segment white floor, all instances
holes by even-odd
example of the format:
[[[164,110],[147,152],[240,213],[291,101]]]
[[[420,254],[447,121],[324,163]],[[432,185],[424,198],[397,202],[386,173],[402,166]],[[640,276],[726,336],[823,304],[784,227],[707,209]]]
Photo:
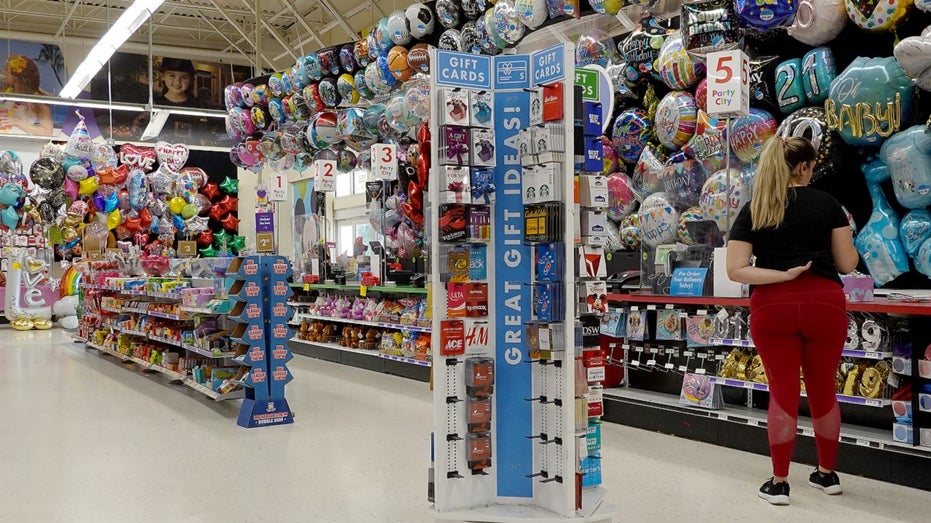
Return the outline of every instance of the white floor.
[[[235,426],[238,402],[215,404],[188,388],[169,385],[161,378],[127,370],[124,365],[73,342],[61,331],[20,333],[0,328],[0,521],[5,522],[318,522],[430,522],[425,499],[431,417],[430,394],[425,384],[297,356],[291,366],[295,378],[287,392],[297,419],[294,425],[248,430]],[[792,506],[775,508],[756,498],[756,488],[770,475],[768,458],[606,423],[604,430],[605,477],[613,503],[623,506],[624,521],[809,521],[826,518],[844,522],[925,521],[931,493],[854,477],[843,476],[845,495],[830,498],[806,486],[808,467],[799,465],[792,469]]]

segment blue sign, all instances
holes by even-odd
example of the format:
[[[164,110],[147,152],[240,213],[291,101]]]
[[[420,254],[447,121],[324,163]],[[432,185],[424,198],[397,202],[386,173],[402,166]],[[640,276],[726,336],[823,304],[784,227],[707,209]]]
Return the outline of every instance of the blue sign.
[[[530,76],[530,55],[503,55],[494,58],[494,69],[495,73],[494,82],[496,89],[522,89],[531,87]]]
[[[565,66],[565,44],[558,44],[558,45],[533,53],[531,58],[532,64],[532,81],[533,85],[549,84],[564,79],[566,75]]]
[[[437,63],[434,68],[437,85],[466,88],[483,89],[491,89],[492,85],[491,68],[491,57],[480,55],[441,50],[436,53]]]
[[[702,296],[704,287],[708,272],[708,268],[677,268],[673,272],[670,284],[670,295],[675,296]]]
[[[533,472],[533,441],[525,437],[532,432],[533,422],[532,403],[523,400],[532,396],[532,365],[525,363],[528,358],[524,324],[531,319],[531,296],[528,277],[531,273],[532,261],[530,248],[523,242],[524,228],[521,183],[522,170],[517,140],[519,129],[529,127],[529,112],[530,92],[520,91],[495,93],[496,164],[494,179],[496,190],[496,203],[494,207],[495,241],[495,260],[488,262],[494,268],[496,376],[495,380],[497,471],[498,497],[533,497],[533,479],[525,477]]]

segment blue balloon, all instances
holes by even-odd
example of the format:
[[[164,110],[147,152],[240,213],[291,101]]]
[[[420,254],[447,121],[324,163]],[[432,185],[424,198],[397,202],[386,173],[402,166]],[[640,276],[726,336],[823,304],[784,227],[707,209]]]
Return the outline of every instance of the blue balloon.
[[[20,216],[14,207],[6,207],[0,214],[0,222],[11,230],[15,229],[18,225]]]
[[[685,152],[680,151],[669,157],[664,166],[663,172],[660,178],[663,184],[664,191],[672,200],[674,204],[682,208],[688,208],[698,205],[702,188],[708,176],[708,172],[701,161],[688,157]]]
[[[118,207],[119,203],[118,193],[115,191],[109,195],[103,198],[104,207],[102,208],[104,212],[109,213],[116,209]]]
[[[834,57],[831,49],[824,47],[819,47],[805,54],[801,61],[801,77],[803,88],[809,104],[823,104],[828,97],[831,84],[837,75]]]
[[[5,183],[0,190],[0,204],[11,206],[15,205],[24,194],[24,190],[21,185],[14,183]]]
[[[924,125],[916,125],[904,131],[898,132],[885,141],[880,150],[880,159],[887,165],[897,200],[905,207],[911,209],[920,209],[931,206],[931,133],[926,133]]]
[[[130,196],[130,205],[134,210],[139,211],[147,205],[147,194],[145,190],[145,173],[139,169],[134,169],[129,175],[128,189]]]
[[[922,274],[930,278],[931,278],[931,238],[923,242],[914,260],[916,269]]]
[[[775,81],[777,97],[777,102],[781,111],[785,114],[789,114],[807,105],[807,99],[802,80],[802,63],[801,59],[795,58],[783,62],[778,65],[775,72]]]
[[[172,217],[172,221],[175,229],[179,231],[185,230],[184,229],[184,221],[182,216],[180,215],[173,215]]]
[[[922,244],[931,237],[931,211],[923,209],[919,210],[913,210],[906,214],[902,219],[899,228],[900,237],[907,253],[910,257],[915,258]]]
[[[880,185],[889,178],[888,168],[880,160],[874,159],[861,167],[866,177],[870,194],[873,201],[873,209],[869,220],[857,235],[854,242],[856,248],[865,262],[876,286],[882,286],[909,270],[908,258],[899,234],[899,218],[885,197]]]
[[[776,0],[764,3],[757,0],[737,0],[734,4],[741,27],[750,27],[762,31],[766,31],[791,24],[794,17],[797,4],[797,0]]]

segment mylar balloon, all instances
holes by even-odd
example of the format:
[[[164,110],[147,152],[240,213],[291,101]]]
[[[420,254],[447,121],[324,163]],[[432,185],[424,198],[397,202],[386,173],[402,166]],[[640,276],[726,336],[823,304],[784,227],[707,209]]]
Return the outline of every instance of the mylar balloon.
[[[409,23],[404,11],[397,10],[388,15],[387,25],[388,35],[394,45],[407,45],[411,40],[411,33]]]
[[[522,24],[513,0],[497,0],[493,10],[493,16],[495,31],[508,46],[514,46],[523,38],[525,30],[524,24]],[[613,53],[613,42],[609,41],[609,46]]]
[[[735,0],[735,7],[742,26],[750,27],[762,31],[767,31],[791,23],[796,7],[796,0],[775,0],[764,3],[753,0]]]
[[[705,220],[701,208],[696,206],[697,207],[691,207],[682,212],[679,217],[679,221],[677,231],[677,235],[679,242],[687,245],[691,245],[695,244],[695,240],[692,236],[688,228],[688,224]]]
[[[615,120],[612,129],[612,139],[615,151],[620,159],[627,163],[634,163],[638,161],[644,148],[652,137],[653,131],[653,126],[645,110],[638,108],[624,110]]]
[[[905,18],[913,4],[913,0],[846,0],[846,7],[849,18],[860,28],[875,31],[885,31],[892,30]]]
[[[49,190],[62,187],[65,179],[65,174],[60,163],[51,158],[46,157],[37,159],[30,167],[30,178],[35,184],[44,189]]]
[[[710,117],[705,111],[699,109],[697,115],[697,121],[695,133],[683,149],[688,154],[695,159],[702,160],[723,158],[727,152],[726,123]]]
[[[750,74],[749,78],[750,96],[750,101],[751,105],[769,110],[778,108],[775,94],[773,90],[775,86],[775,73],[779,58],[778,56],[758,56],[750,58]]]
[[[90,160],[94,154],[97,146],[90,138],[83,116],[79,116],[79,121],[72,132],[64,148],[64,153],[75,158]]]
[[[801,63],[801,78],[806,98],[810,104],[823,104],[828,96],[831,83],[837,75],[833,53],[828,47],[821,47],[805,53]]]
[[[581,68],[593,64],[599,65],[605,67],[618,61],[619,57],[614,45],[613,40],[609,34],[601,30],[594,30],[583,33],[579,38],[576,44],[576,67]]]
[[[678,150],[688,142],[695,132],[697,124],[697,105],[693,95],[684,91],[672,91],[663,98],[657,107],[655,131],[659,142],[667,148],[674,151]]]
[[[652,146],[647,145],[644,149],[634,169],[633,181],[635,191],[642,197],[661,191],[663,187],[662,178],[664,168],[664,164],[655,150]]]
[[[688,52],[699,59],[704,59],[708,53],[743,48],[743,40],[738,25],[738,21],[734,8],[734,3],[730,0],[698,0],[682,3],[680,24],[682,28],[683,41]]]
[[[630,81],[653,78],[659,79],[658,57],[670,31],[661,25],[655,17],[647,13],[623,42],[618,45],[620,53],[627,65],[627,76]]]
[[[911,209],[922,209],[931,205],[931,133],[927,132],[924,125],[917,125],[893,135],[884,142],[880,150],[880,159],[885,163],[892,181],[893,188],[897,199],[902,206]]]
[[[16,206],[24,195],[25,191],[21,185],[14,183],[6,182],[0,190],[0,204],[11,206]]]
[[[915,264],[916,270],[927,277],[931,278],[931,238],[923,242],[915,258]]]
[[[515,0],[515,7],[521,22],[531,30],[536,29],[546,21],[548,16],[546,2],[546,0]],[[484,0],[466,0],[463,5],[467,2],[484,3]]]
[[[657,68],[661,80],[671,89],[686,89],[696,84],[705,73],[705,68],[704,64],[693,60],[685,49],[681,31],[675,31],[667,38],[660,50],[657,62]]]
[[[640,249],[641,245],[640,214],[631,214],[622,220],[619,226],[619,231],[620,239],[625,249],[633,251]]]
[[[913,258],[918,254],[919,249],[923,243],[931,237],[931,211],[923,209],[909,211],[902,219],[899,228],[900,236],[904,247],[908,255]]]
[[[778,95],[777,100],[780,110],[786,115],[807,105],[807,101],[801,76],[801,59],[795,58],[783,62],[778,65],[776,69],[776,81],[775,85]]]
[[[160,164],[166,166],[173,172],[178,172],[183,167],[187,160],[189,153],[187,146],[182,143],[172,144],[162,141],[156,143],[155,149],[156,155]]]
[[[6,207],[0,214],[0,222],[5,226],[12,230],[16,229],[19,223],[20,219],[20,215],[14,207]]]
[[[417,39],[423,39],[433,33],[435,26],[435,19],[432,11],[425,5],[421,3],[414,3],[407,8],[405,12],[411,35]]]
[[[776,120],[766,111],[751,107],[749,115],[735,120],[731,127],[729,141],[732,152],[744,163],[755,163],[758,159],[765,141],[776,133],[777,127]]]
[[[675,242],[679,218],[678,213],[669,198],[660,192],[645,200],[639,212],[640,230],[640,237],[645,244],[651,247],[663,244]],[[622,240],[624,240],[624,231],[622,222]]]
[[[460,12],[456,2],[452,0],[437,0],[435,7],[436,14],[440,25],[447,29],[451,29],[460,26]]]
[[[829,127],[837,130],[847,144],[859,146],[878,146],[887,138],[902,128],[911,118],[914,95],[914,85],[893,57],[873,58],[858,57],[832,82],[829,97],[824,104]]]
[[[630,177],[624,173],[613,173],[607,178],[608,190],[608,201],[607,214],[610,219],[616,221],[620,221],[634,210],[637,202]]]
[[[800,0],[793,23],[788,29],[788,34],[800,42],[813,46],[819,46],[834,40],[841,32],[849,19],[846,13],[845,0]]]
[[[877,286],[882,286],[909,270],[908,258],[899,235],[899,217],[886,199],[880,184],[890,177],[885,165],[880,160],[873,160],[860,168],[865,174],[870,195],[873,201],[873,208],[869,220],[858,233],[854,241],[855,246],[865,262],[869,271]]]
[[[835,131],[831,131],[828,126],[824,110],[819,107],[808,107],[799,110],[788,116],[777,129],[777,133],[784,138],[798,137],[808,139],[815,148],[817,155],[811,181],[816,181],[827,175],[837,172],[839,166],[843,156],[843,142]]]
[[[670,157],[665,164],[661,179],[664,191],[668,198],[682,209],[698,205],[702,187],[708,177],[708,173],[702,162],[689,157],[683,152],[678,152]]]
[[[96,177],[89,177],[79,182],[79,188],[78,193],[82,195],[90,195],[97,191],[99,185]]]
[[[925,90],[931,90],[931,26],[924,29],[920,36],[911,36],[900,41],[894,48],[894,56],[907,75],[921,88]]]
[[[728,170],[721,170],[709,176],[702,187],[699,202],[703,218],[707,220],[713,220],[717,225],[720,231],[727,232],[740,211],[750,198],[749,189],[745,186],[739,169],[732,169]]]

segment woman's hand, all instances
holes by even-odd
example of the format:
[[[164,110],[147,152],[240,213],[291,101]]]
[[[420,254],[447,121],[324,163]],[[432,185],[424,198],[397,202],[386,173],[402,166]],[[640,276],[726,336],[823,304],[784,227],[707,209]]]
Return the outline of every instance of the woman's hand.
[[[803,273],[811,268],[813,262],[809,261],[808,263],[802,266],[797,266],[789,269],[785,272],[787,276],[786,281],[791,281],[795,279]]]

